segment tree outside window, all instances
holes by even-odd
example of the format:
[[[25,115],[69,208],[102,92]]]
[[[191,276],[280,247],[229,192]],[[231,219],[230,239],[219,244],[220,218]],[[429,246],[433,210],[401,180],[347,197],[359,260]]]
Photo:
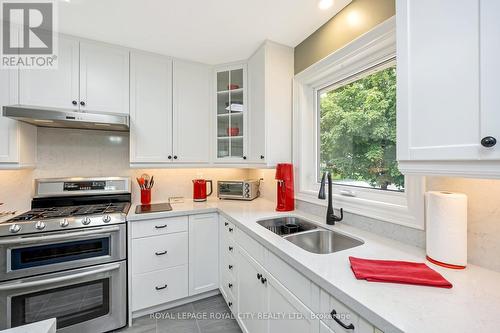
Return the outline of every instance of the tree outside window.
[[[360,186],[380,189],[402,191],[404,187],[404,176],[399,172],[396,159],[396,66],[385,68],[343,85],[326,88],[319,92],[320,120],[320,136],[319,169],[322,174],[325,170],[331,172],[335,182],[344,185]]]

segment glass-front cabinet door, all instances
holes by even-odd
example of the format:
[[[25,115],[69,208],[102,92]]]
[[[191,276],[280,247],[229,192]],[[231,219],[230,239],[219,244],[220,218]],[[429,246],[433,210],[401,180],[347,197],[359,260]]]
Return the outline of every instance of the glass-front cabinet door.
[[[216,70],[216,134],[217,138],[216,147],[216,156],[218,161],[239,162],[246,159],[246,109],[246,68],[242,65]]]

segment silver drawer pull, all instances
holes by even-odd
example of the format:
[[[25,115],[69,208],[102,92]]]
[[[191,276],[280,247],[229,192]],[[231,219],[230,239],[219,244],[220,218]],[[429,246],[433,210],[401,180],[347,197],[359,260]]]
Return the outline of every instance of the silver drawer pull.
[[[166,249],[165,251],[159,252],[155,252],[155,255],[159,256],[167,254],[168,251]]]
[[[167,227],[167,225],[165,224],[163,225],[156,225],[155,228],[158,229],[162,229]]]
[[[165,285],[160,287],[158,286],[155,287],[156,290],[161,290],[167,288],[168,285],[166,283]]]

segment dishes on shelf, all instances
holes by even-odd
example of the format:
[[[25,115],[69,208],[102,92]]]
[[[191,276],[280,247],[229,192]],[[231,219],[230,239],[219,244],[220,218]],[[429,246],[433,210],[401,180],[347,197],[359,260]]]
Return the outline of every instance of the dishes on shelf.
[[[237,127],[228,127],[226,131],[228,136],[238,136],[240,132],[240,129]]]

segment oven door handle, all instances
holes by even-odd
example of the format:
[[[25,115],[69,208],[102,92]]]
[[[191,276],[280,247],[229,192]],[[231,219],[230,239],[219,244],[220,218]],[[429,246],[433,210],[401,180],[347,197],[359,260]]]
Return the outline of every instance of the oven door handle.
[[[0,285],[0,291],[5,291],[22,288],[27,288],[45,285],[77,279],[92,275],[106,272],[115,270],[121,267],[119,263],[118,263],[103,268],[95,269],[90,271],[73,274],[69,275],[30,282],[25,282],[21,281],[14,283]]]
[[[67,240],[73,238],[84,236],[99,234],[107,233],[121,230],[119,226],[114,226],[116,227],[111,227],[96,229],[88,231],[71,232],[54,235],[41,236],[31,237],[18,237],[14,238],[0,239],[0,245],[7,245],[25,243],[35,243],[48,241],[55,240]]]

